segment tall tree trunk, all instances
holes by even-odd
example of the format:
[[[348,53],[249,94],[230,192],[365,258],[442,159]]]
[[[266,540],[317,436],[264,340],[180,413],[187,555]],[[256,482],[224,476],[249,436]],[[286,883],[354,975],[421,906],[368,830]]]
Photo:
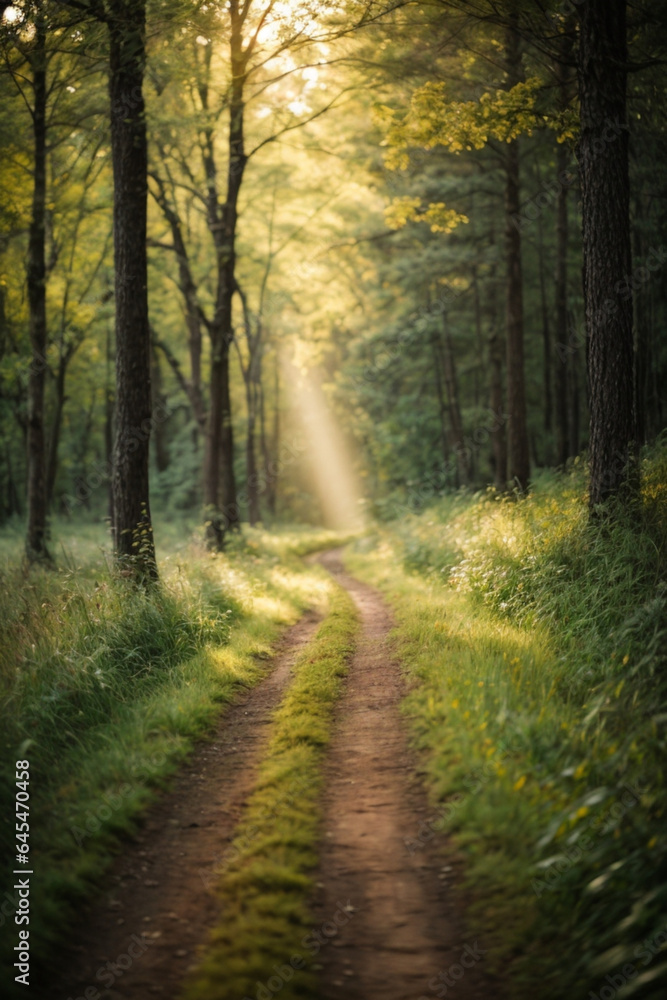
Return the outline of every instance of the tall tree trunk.
[[[162,383],[162,373],[156,345],[152,345],[151,352],[151,383],[153,412],[166,412],[166,398],[163,392]],[[154,421],[154,437],[156,465],[158,472],[164,472],[169,466],[170,459],[166,436],[166,427],[164,419]]]
[[[437,342],[437,336],[434,332],[432,339],[432,347],[436,394],[438,404],[440,437],[442,457],[446,468],[449,460],[449,445],[447,432],[446,411],[446,404],[442,380],[441,361],[439,349]]]
[[[263,455],[267,495],[266,499],[268,512],[273,517],[276,512],[278,476],[279,476],[278,458],[280,442],[280,383],[278,358],[276,357],[274,376],[274,402],[273,423],[270,447],[266,437],[263,432],[262,439]],[[262,414],[264,411],[264,394],[261,398]],[[261,421],[264,423],[264,416]]]
[[[492,449],[494,472],[494,484],[497,491],[504,492],[507,488],[507,466],[508,462],[507,441],[504,422],[501,417],[504,408],[502,370],[503,352],[497,323],[494,319],[491,329],[489,339],[489,354],[491,378],[490,383],[490,404],[494,417],[494,423],[492,429]]]
[[[497,272],[495,263],[493,262],[489,279],[490,293],[490,326],[488,338],[488,352],[490,379],[489,386],[489,402],[493,417],[491,432],[492,456],[492,463],[494,475],[494,486],[500,493],[507,490],[507,468],[508,462],[506,430],[504,412],[503,383],[503,358],[505,354],[500,333]],[[495,247],[495,225],[491,224],[490,244]]]
[[[443,367],[454,450],[456,454],[461,482],[464,486],[471,482],[472,474],[472,458],[471,451],[465,440],[461,411],[457,371],[453,343],[446,314],[443,314],[443,324],[444,342],[442,348]]]
[[[513,140],[507,144],[505,163],[506,181],[505,201],[506,217],[507,315],[506,349],[507,353],[507,407],[509,415],[509,477],[521,492],[527,489],[530,476],[530,463],[525,390],[523,292],[521,238],[520,229],[512,222],[520,213],[520,165],[518,140]],[[515,86],[522,78],[520,39],[516,26],[519,16],[513,15],[512,22],[506,32],[506,75],[508,88]]]
[[[113,467],[113,433],[114,401],[112,375],[113,364],[112,347],[112,327],[108,323],[106,341],[106,364],[104,394],[104,439],[106,468],[109,472],[108,499],[108,518],[112,527],[114,522],[113,513],[113,478],[111,474]]]
[[[147,213],[147,149],[145,111],[142,89],[145,63],[145,0],[111,0],[107,7],[110,44],[111,139],[114,185],[114,210],[116,373],[114,463],[113,475],[114,537],[116,557],[120,567],[142,579],[156,579],[157,572],[149,498],[149,447],[151,424],[150,339],[148,316],[146,239]]]
[[[46,303],[46,262],[45,258],[46,222],[46,115],[47,93],[46,68],[46,27],[42,14],[38,13],[35,22],[35,38],[30,60],[32,69],[34,102],[32,115],[34,146],[34,180],[29,238],[27,276],[29,312],[29,332],[32,357],[28,380],[28,429],[27,442],[28,464],[28,484],[27,491],[28,513],[26,552],[29,561],[51,561],[47,546],[47,505],[45,452],[44,407],[46,366],[45,359],[47,332]]]
[[[542,323],[543,357],[543,379],[544,399],[543,424],[545,432],[550,436],[553,425],[552,376],[551,367],[552,356],[551,335],[549,316],[549,306],[547,294],[544,255],[545,257],[544,238],[541,214],[538,220],[538,238],[539,242],[538,259]],[[550,444],[546,444],[550,452]],[[545,464],[550,464],[548,459]]]
[[[219,211],[216,189],[216,173],[212,132],[207,135],[205,161],[208,189],[208,225],[215,239],[218,262],[218,283],[214,316],[210,325],[211,351],[210,401],[204,476],[204,499],[206,507],[206,533],[209,546],[214,549],[222,548],[225,532],[239,527],[239,515],[234,468],[234,445],[229,375],[230,371],[229,354],[234,333],[232,323],[232,303],[236,288],[236,251],[235,246],[239,195],[247,159],[244,147],[244,94],[246,54],[243,47],[242,27],[245,14],[239,10],[238,0],[230,0],[229,8],[231,21],[230,46],[232,80],[230,89],[227,188],[226,201]]]
[[[477,361],[474,367],[474,405],[477,407],[480,403],[480,396],[481,384],[483,380],[484,360],[484,341],[482,323],[482,307],[477,266],[473,264],[472,273],[472,281],[474,300],[474,312],[475,332],[477,352]]]
[[[650,357],[650,333],[651,327],[648,321],[648,289],[644,289],[634,296],[635,362],[635,407],[637,422],[637,439],[640,446],[648,441],[647,426],[649,416],[648,412]],[[634,255],[636,261],[642,261],[645,257],[646,249],[642,231],[643,211],[641,191],[635,197],[635,223],[633,231]]]
[[[564,468],[568,457],[568,371],[571,361],[571,348],[568,341],[568,245],[569,238],[568,201],[569,186],[566,182],[569,154],[565,143],[557,143],[556,152],[557,203],[556,210],[556,265],[555,274],[556,338],[555,365],[555,396],[556,464]],[[556,65],[559,109],[563,112],[568,108],[570,99],[570,70],[567,64],[572,52],[572,35],[568,32],[563,35],[562,48],[562,58]]]
[[[566,185],[559,181],[556,216],[556,262],[555,285],[556,313],[555,391],[556,441],[556,464],[564,468],[568,457],[568,371],[571,361],[571,348],[568,342],[568,193]],[[567,168],[567,149],[562,143],[557,146],[557,175],[560,179]]]
[[[61,342],[60,356],[55,381],[55,392],[54,407],[51,422],[51,430],[49,442],[46,478],[46,496],[48,508],[52,506],[58,461],[58,452],[65,400],[65,389],[67,368],[73,352],[69,347],[64,349]]]
[[[626,121],[627,53],[626,26],[626,0],[589,0],[577,9],[580,17],[579,86],[581,113],[579,152],[582,194],[584,300],[586,312],[588,385],[590,412],[590,504],[592,509],[611,498],[636,495],[638,488],[637,425],[634,401],[632,293],[625,280],[632,270],[629,212],[628,128]]]
[[[258,470],[257,472],[255,429],[256,421],[256,401],[253,384],[248,384],[247,389],[248,419],[247,424],[246,447],[246,488],[248,499],[248,517],[250,525],[255,526],[260,519]]]

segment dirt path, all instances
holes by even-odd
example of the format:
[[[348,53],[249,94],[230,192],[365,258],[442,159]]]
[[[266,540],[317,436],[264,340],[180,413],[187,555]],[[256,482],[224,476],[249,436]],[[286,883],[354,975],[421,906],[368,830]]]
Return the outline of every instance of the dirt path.
[[[224,713],[215,738],[198,749],[169,792],[150,810],[140,833],[126,847],[108,873],[103,894],[91,903],[67,938],[76,946],[61,951],[63,974],[58,982],[55,975],[43,995],[51,1000],[92,996],[86,990],[96,986],[104,1000],[145,1000],[149,994],[174,999],[201,946],[206,942],[219,910],[214,890],[215,868],[219,867],[255,778],[255,774],[268,734],[272,712],[277,707],[296,657],[313,636],[318,623],[316,613],[308,612],[282,638],[271,674]]]
[[[321,1000],[416,1000],[447,996],[462,1000],[492,995],[483,974],[483,959],[474,939],[463,936],[461,920],[447,887],[455,862],[439,856],[427,845],[410,854],[405,841],[416,841],[420,825],[430,814],[425,796],[415,776],[415,761],[409,749],[399,705],[404,689],[398,663],[392,656],[387,637],[393,623],[380,594],[344,572],[338,551],[321,556],[321,562],[352,595],[361,614],[363,632],[350,667],[346,691],[338,707],[335,734],[329,751],[325,779],[325,833],[319,880],[318,920],[323,945],[317,959],[322,965]],[[347,903],[350,919],[335,932],[334,917]]]

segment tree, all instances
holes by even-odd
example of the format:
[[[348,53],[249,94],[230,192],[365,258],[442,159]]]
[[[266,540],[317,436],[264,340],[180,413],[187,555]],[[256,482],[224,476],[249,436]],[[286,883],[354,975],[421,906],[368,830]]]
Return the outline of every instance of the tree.
[[[149,445],[151,426],[150,334],[148,316],[146,237],[147,233],[147,145],[143,81],[145,62],[145,0],[109,0],[107,18],[110,46],[109,69],[109,89],[111,105],[111,135],[114,188],[114,228],[116,371],[114,463],[113,474],[113,528],[116,557],[121,565],[142,579],[155,579],[157,572],[149,498]]]
[[[32,356],[28,384],[28,518],[26,550],[29,561],[50,560],[47,543],[46,443],[44,422],[45,356],[47,333],[46,294],[46,148],[47,126],[46,121],[47,89],[46,24],[44,10],[39,6],[36,11],[34,24],[35,34],[28,60],[32,73],[33,106],[32,117],[34,140],[33,195],[30,225],[27,276],[29,309],[29,328]]]
[[[27,401],[27,509],[26,555],[30,562],[51,562],[47,544],[47,457],[45,423],[45,400],[47,329],[46,285],[47,281],[46,236],[47,192],[47,112],[48,90],[47,74],[49,59],[47,48],[48,16],[45,3],[37,2],[29,9],[16,15],[5,38],[5,65],[29,111],[32,131],[32,196],[30,214],[26,269],[29,315],[29,338],[31,357],[28,370]],[[23,34],[25,17],[31,17],[31,30]],[[18,53],[19,62],[12,60],[11,49]],[[24,64],[28,70],[28,80],[22,71]]]
[[[587,334],[588,385],[590,414],[590,504],[593,509],[612,498],[635,495],[638,487],[637,450],[637,421],[634,399],[632,290],[627,281],[632,270],[629,203],[628,127],[626,113],[627,67],[626,0],[588,0],[579,8],[580,32],[578,67],[581,127],[578,151],[582,192],[583,273]]]

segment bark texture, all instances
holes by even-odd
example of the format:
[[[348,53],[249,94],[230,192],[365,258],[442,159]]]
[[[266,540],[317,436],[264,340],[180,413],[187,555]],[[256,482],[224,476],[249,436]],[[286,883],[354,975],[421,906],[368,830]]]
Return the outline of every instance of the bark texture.
[[[528,488],[530,475],[530,463],[525,391],[523,289],[521,233],[513,220],[519,216],[521,210],[520,197],[520,165],[518,139],[507,143],[505,166],[506,182],[505,196],[506,224],[505,241],[507,276],[507,309],[506,332],[507,368],[507,408],[509,416],[508,434],[509,438],[509,478],[522,492]],[[506,33],[506,72],[507,86],[511,88],[522,79],[522,68],[520,42],[515,16]]]
[[[142,91],[145,60],[145,0],[114,0],[109,5],[111,132],[114,187],[114,217],[116,369],[114,465],[113,476],[113,526],[116,557],[121,567],[141,578],[155,578],[157,574],[149,500],[149,447],[151,423],[150,335],[148,317],[146,239],[147,211],[147,145],[144,101]]]
[[[34,178],[28,250],[27,276],[31,357],[28,379],[27,464],[27,494],[28,520],[26,542],[26,554],[30,562],[50,560],[47,544],[47,490],[44,406],[46,368],[45,356],[47,336],[46,293],[46,132],[47,81],[46,76],[46,26],[42,16],[37,16],[35,23],[35,43],[30,57],[34,100],[32,112],[34,151]]]
[[[639,483],[636,458],[637,426],[634,397],[632,294],[628,277],[631,272],[631,251],[629,206],[628,133],[626,114],[627,56],[625,0],[588,0],[580,7],[579,90],[581,110],[581,132],[579,151],[582,192],[584,300],[586,313],[588,386],[590,411],[590,504],[592,508],[614,497],[634,494]]]

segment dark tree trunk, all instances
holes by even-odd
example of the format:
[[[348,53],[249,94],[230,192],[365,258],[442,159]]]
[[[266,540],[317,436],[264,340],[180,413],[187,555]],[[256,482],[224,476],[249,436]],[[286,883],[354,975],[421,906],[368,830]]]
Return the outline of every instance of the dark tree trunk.
[[[266,498],[267,508],[271,516],[275,516],[276,510],[278,477],[279,475],[278,458],[280,442],[280,412],[279,408],[280,392],[279,363],[276,356],[274,379],[274,402],[273,423],[270,446],[263,432],[262,439],[263,455],[267,494]],[[264,397],[262,393],[262,415],[264,411]],[[261,421],[264,425],[264,416]]]
[[[568,457],[568,393],[568,371],[571,361],[572,347],[568,341],[568,244],[569,236],[568,203],[569,186],[566,180],[568,175],[569,157],[567,146],[563,143],[558,143],[556,149],[556,180],[557,184],[556,229],[555,305],[556,327],[555,333],[556,347],[554,360],[555,372],[554,380],[556,464],[564,468]],[[573,33],[565,32],[562,43],[562,58],[556,65],[559,109],[563,112],[569,107],[571,82],[568,62],[571,57]]]
[[[201,369],[202,341],[202,312],[198,303],[197,292],[184,239],[181,221],[173,205],[169,202],[164,181],[158,172],[151,173],[157,187],[154,197],[162,211],[171,231],[173,246],[177,259],[179,276],[178,281],[184,304],[190,363],[190,376],[189,381],[183,376],[178,363],[164,343],[156,341],[165,354],[190,402],[198,431],[205,432],[207,420],[202,390]],[[161,156],[167,155],[160,149]]]
[[[110,43],[111,140],[114,184],[114,239],[115,261],[116,351],[115,433],[113,478],[114,538],[116,557],[121,567],[141,579],[156,579],[157,571],[149,499],[149,445],[151,425],[150,342],[148,316],[146,240],[147,196],[147,151],[145,110],[142,90],[145,60],[145,0],[114,0],[107,6]]]
[[[557,201],[555,297],[556,302],[555,400],[556,434],[556,464],[564,468],[568,457],[568,371],[572,349],[568,341],[568,187],[559,181]],[[557,175],[560,179],[567,168],[567,150],[563,144],[559,144],[557,150]]]
[[[484,360],[484,343],[482,317],[482,307],[477,267],[473,265],[472,274],[472,280],[474,300],[474,311],[475,331],[477,351],[477,359],[474,369],[474,403],[476,407],[480,404],[481,392],[481,385],[483,380]]]
[[[64,348],[61,342],[61,351],[55,379],[55,392],[54,407],[51,422],[51,432],[49,442],[46,481],[46,491],[48,508],[52,505],[58,462],[58,452],[64,407],[66,399],[65,394],[66,375],[68,365],[73,353],[72,348]]]
[[[34,180],[29,238],[27,275],[31,358],[28,381],[28,422],[27,445],[28,477],[27,494],[28,514],[26,553],[30,562],[51,561],[47,546],[47,498],[44,405],[46,367],[45,356],[47,333],[46,302],[46,268],[45,251],[46,229],[46,115],[47,93],[46,68],[46,26],[42,17],[38,15],[35,21],[35,40],[30,59],[32,69],[34,102],[32,115],[34,146]]]
[[[471,450],[465,440],[461,411],[457,371],[453,343],[446,315],[443,313],[443,321],[444,343],[442,347],[442,354],[444,375],[453,445],[456,454],[461,483],[466,486],[471,482],[472,474],[472,457]]]
[[[106,468],[109,472],[108,499],[108,516],[110,525],[113,525],[113,481],[111,473],[113,466],[113,436],[114,402],[112,373],[113,367],[112,334],[111,324],[107,326],[106,349],[106,366],[104,394],[104,439]]]
[[[507,353],[507,407],[509,415],[509,478],[521,492],[527,489],[530,476],[530,464],[525,391],[523,292],[521,238],[520,230],[513,221],[520,213],[520,168],[518,140],[512,140],[507,146],[505,163],[506,179],[505,204],[506,214],[507,318],[506,347]],[[508,89],[512,87],[521,80],[522,74],[520,39],[516,29],[512,24],[506,31],[506,72]]]
[[[255,404],[253,400],[248,400],[248,416],[246,446],[246,475],[247,479],[246,488],[248,500],[248,517],[250,525],[255,526],[260,521],[259,494],[259,486],[256,457]],[[249,391],[252,396],[252,386]]]
[[[548,436],[552,433],[553,422],[552,374],[551,369],[552,354],[551,335],[549,316],[549,306],[547,294],[544,257],[545,253],[541,215],[538,220],[538,236],[539,242],[538,259],[542,322],[544,413],[543,411],[544,429]],[[549,460],[544,464],[549,464]]]
[[[613,497],[632,497],[638,490],[637,437],[633,368],[632,292],[625,281],[631,270],[629,204],[628,130],[626,116],[627,52],[626,29],[626,0],[588,0],[580,7],[579,90],[581,113],[579,152],[582,193],[584,302],[586,311],[588,386],[590,413],[590,501],[591,509]]]
[[[229,379],[230,365],[229,354],[233,338],[232,303],[236,288],[236,250],[235,246],[239,195],[247,159],[244,147],[244,95],[246,54],[244,50],[242,32],[245,15],[239,8],[238,0],[230,0],[230,48],[232,80],[230,89],[227,188],[226,198],[221,210],[218,206],[213,134],[206,135],[204,160],[208,189],[208,224],[215,241],[218,263],[218,283],[214,316],[210,325],[211,355],[210,400],[204,475],[204,499],[206,507],[206,533],[209,546],[214,549],[222,548],[226,531],[240,527],[234,467],[234,443]]]
[[[156,346],[152,346],[151,355],[152,366],[151,383],[153,414],[166,412],[166,399],[162,387],[162,375],[159,357]],[[164,419],[154,419],[154,438],[156,467],[159,472],[163,472],[169,467],[170,459],[166,436],[166,425]]]
[[[651,328],[648,318],[648,289],[643,288],[634,296],[635,360],[635,409],[637,420],[637,441],[641,445],[648,441],[647,426],[649,416],[648,412],[650,357],[650,334]],[[636,262],[642,262],[647,254],[642,231],[643,213],[641,192],[635,198],[635,222],[633,234],[634,254]]]
[[[492,450],[494,473],[494,484],[497,491],[504,492],[507,488],[507,442],[504,423],[501,416],[504,410],[502,370],[503,352],[497,325],[495,319],[489,336],[490,384],[490,404],[494,417],[494,421],[492,429]]]
[[[436,393],[436,397],[438,402],[440,441],[443,461],[446,467],[449,460],[449,445],[447,432],[446,407],[442,378],[441,359],[436,334],[433,335],[432,342],[433,359]]]

